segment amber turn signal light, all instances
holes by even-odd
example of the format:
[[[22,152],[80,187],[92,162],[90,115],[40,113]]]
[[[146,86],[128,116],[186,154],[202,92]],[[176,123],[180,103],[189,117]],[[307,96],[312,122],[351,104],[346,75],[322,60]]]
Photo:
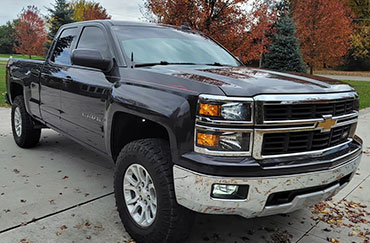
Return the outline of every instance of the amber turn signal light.
[[[200,108],[199,113],[200,115],[209,116],[217,117],[221,116],[221,107],[220,105],[204,104],[200,104]]]
[[[210,147],[214,147],[218,146],[219,142],[219,135],[209,134],[198,132],[197,135],[197,144],[203,146]]]

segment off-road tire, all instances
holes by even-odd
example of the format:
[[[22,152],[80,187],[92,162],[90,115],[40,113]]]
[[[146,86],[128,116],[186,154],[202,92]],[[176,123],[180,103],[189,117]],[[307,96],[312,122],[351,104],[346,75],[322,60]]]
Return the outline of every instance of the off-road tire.
[[[17,96],[14,100],[12,105],[11,116],[11,121],[13,136],[16,143],[19,147],[24,148],[30,148],[35,146],[39,143],[41,134],[41,129],[38,129],[34,128],[34,122],[31,116],[27,113],[24,101],[24,97],[22,96]],[[21,119],[21,134],[19,137],[17,134],[15,124],[15,112],[17,108],[19,108]]]
[[[118,157],[115,172],[114,187],[116,202],[120,217],[126,230],[137,243],[177,243],[181,242],[187,238],[194,220],[194,213],[178,204],[175,197],[173,177],[172,164],[168,142],[160,139],[144,139],[132,142],[128,144],[123,148]],[[149,226],[144,228],[135,222],[128,211],[124,197],[123,190],[123,181],[126,170],[131,164],[138,164],[144,167],[149,173],[156,189],[157,197],[157,213],[154,222]]]

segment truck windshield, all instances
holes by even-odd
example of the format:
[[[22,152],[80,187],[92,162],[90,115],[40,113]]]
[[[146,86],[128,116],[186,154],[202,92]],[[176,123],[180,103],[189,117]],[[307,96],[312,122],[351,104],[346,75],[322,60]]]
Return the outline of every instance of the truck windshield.
[[[227,66],[240,66],[241,64],[230,54],[215,42],[203,35],[190,31],[184,31],[174,28],[167,28],[127,26],[114,26],[113,30],[116,34],[121,44],[124,55],[130,58],[133,54],[135,64],[146,66],[145,64],[161,65],[180,64],[204,65]]]

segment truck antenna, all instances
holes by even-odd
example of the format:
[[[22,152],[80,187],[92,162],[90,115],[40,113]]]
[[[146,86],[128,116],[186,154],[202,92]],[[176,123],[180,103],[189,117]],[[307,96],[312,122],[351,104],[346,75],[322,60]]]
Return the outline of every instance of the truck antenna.
[[[134,58],[134,54],[135,53],[131,52],[131,68],[134,68],[135,67]]]

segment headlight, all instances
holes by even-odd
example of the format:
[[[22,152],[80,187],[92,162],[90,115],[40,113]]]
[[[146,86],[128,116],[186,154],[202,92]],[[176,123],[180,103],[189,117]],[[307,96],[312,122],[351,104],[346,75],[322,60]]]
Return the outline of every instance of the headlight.
[[[253,107],[254,103],[252,98],[240,98],[220,96],[204,95],[200,95],[198,102],[197,113],[197,117],[195,129],[194,146],[194,150],[197,152],[210,155],[223,156],[247,156],[251,155],[253,134]]]
[[[219,121],[219,122],[226,121],[251,122],[253,120],[252,116],[252,112],[253,100],[249,98],[242,98],[244,99],[236,98],[224,97],[224,100],[216,96],[211,96],[203,95],[199,97],[198,108],[198,117],[201,119]]]
[[[226,120],[232,120],[243,121],[243,120],[247,121],[251,120],[251,109],[250,104],[240,103],[229,103],[221,105],[221,116]]]

